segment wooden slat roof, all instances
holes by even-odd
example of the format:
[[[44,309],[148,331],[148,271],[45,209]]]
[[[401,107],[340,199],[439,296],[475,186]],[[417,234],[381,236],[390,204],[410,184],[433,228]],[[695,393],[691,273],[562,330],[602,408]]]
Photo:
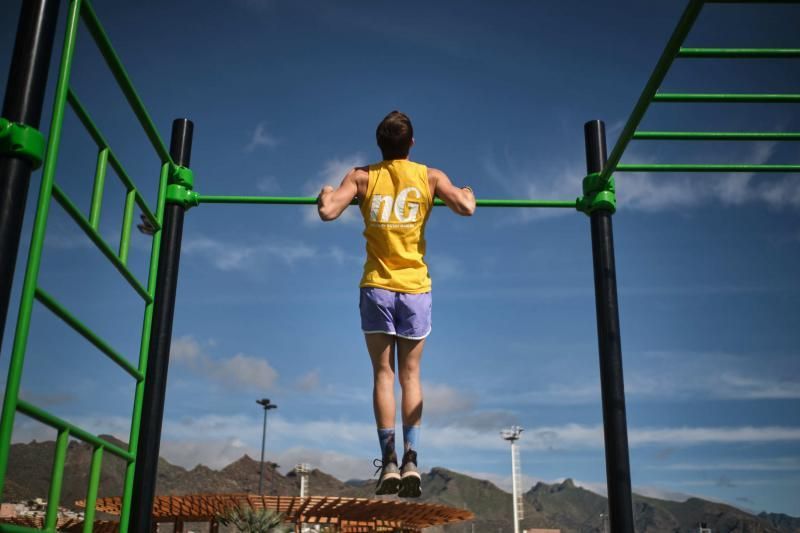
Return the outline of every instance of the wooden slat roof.
[[[194,494],[179,496],[156,496],[153,508],[153,517],[156,522],[180,520],[187,522],[209,521],[231,508],[243,506],[276,510],[284,515],[287,521],[307,523],[331,524],[335,523],[351,531],[358,531],[358,527],[371,528],[378,526],[390,528],[418,529],[474,519],[473,512],[437,504],[411,502],[406,500],[356,498],[321,496],[301,497],[281,496],[261,496],[249,494]],[[97,499],[96,510],[110,514],[120,515],[121,501],[119,497]],[[80,500],[76,505],[84,507],[86,502]]]

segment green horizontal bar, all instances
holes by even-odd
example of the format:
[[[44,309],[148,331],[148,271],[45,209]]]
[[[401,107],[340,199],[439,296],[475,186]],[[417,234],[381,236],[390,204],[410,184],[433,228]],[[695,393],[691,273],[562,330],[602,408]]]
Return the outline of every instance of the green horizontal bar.
[[[733,4],[797,4],[798,0],[702,0],[706,3]]]
[[[791,58],[800,57],[800,49],[792,48],[681,48],[678,53],[678,57],[691,58]]]
[[[81,8],[81,16],[105,60],[133,111],[162,162],[172,162],[170,155],[143,103],[136,91],[119,57],[111,44],[110,40],[93,9],[89,0],[83,0]]]
[[[706,140],[723,141],[732,140],[755,141],[793,141],[800,140],[800,133],[774,132],[688,132],[666,131],[637,131],[633,136],[634,139],[645,140]]]
[[[44,424],[57,429],[69,431],[70,436],[78,439],[95,446],[99,446],[129,463],[135,461],[135,455],[128,452],[107,441],[96,436],[47,412],[40,408],[20,399],[17,406],[18,411],[23,413],[36,420]]]
[[[683,42],[690,31],[703,6],[702,0],[689,0],[678,22],[662,52],[619,136],[601,172],[601,178],[606,181],[611,177],[622,156],[651,103],[653,96],[661,85],[675,58]]]
[[[70,105],[99,148],[107,150],[107,159],[126,189],[135,191],[136,197],[136,202],[145,215],[157,230],[161,228],[157,219],[147,204],[127,172],[96,125],[92,120],[86,109],[82,104],[72,89],[70,88],[67,93],[68,101]],[[97,210],[99,214],[99,206]]]
[[[56,529],[41,529],[18,525],[14,524],[4,523],[0,523],[0,533],[56,533]]]
[[[115,253],[103,239],[98,232],[94,230],[74,203],[69,199],[64,191],[57,185],[53,183],[53,196],[58,202],[80,227],[84,232],[123,276],[136,291],[148,304],[153,300],[146,290]]]
[[[88,341],[112,360],[138,381],[143,380],[143,375],[121,355],[115,351],[112,347],[93,332],[88,327],[75,317],[64,307],[51,296],[41,289],[36,287],[35,297],[51,311],[65,322]]]
[[[653,98],[653,102],[696,103],[710,103],[714,102],[723,103],[795,103],[800,102],[800,94],[732,94],[720,93],[716,94],[706,93],[656,93]]]
[[[316,197],[270,197],[248,196],[201,196],[198,202],[209,204],[279,204],[302,205],[314,205],[318,202]],[[490,207],[565,208],[576,208],[576,200],[564,201],[549,200],[483,199],[476,200],[477,206]],[[443,201],[435,198],[434,205],[439,206],[445,205]],[[358,201],[354,200],[350,205],[358,205]]]
[[[800,172],[800,165],[732,164],[626,164],[617,165],[617,170],[621,172],[770,172],[793,173]]]

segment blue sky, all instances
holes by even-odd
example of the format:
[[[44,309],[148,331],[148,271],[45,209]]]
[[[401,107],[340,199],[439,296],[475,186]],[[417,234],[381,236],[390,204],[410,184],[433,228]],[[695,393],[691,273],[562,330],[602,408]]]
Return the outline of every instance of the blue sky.
[[[259,0],[99,3],[96,8],[165,140],[173,118],[186,116],[196,122],[192,164],[200,194],[311,195],[324,183],[336,184],[349,167],[375,160],[374,126],[392,108],[411,115],[418,141],[411,158],[446,171],[456,183],[472,185],[479,197],[573,199],[585,172],[582,125],[587,119],[604,119],[612,146],[684,6],[682,2],[507,2],[501,8],[487,2],[390,3]],[[789,175],[627,175],[617,176],[619,210],[614,219],[633,484],[638,492],[680,499],[692,494],[752,509],[800,514],[800,364],[799,351],[800,178]],[[246,453],[258,457],[262,414],[254,399],[267,396],[280,406],[270,413],[266,455],[287,470],[302,460],[344,479],[369,477],[377,446],[370,403],[371,373],[358,322],[356,293],[364,253],[357,212],[323,225],[310,207],[206,205],[189,211],[186,221],[161,453],[176,464],[220,467]],[[571,477],[590,489],[604,491],[605,479],[588,218],[578,213],[481,209],[467,220],[439,209],[427,227],[434,292],[434,328],[422,363],[426,398],[420,455],[422,468],[442,466],[494,481],[510,491],[508,446],[498,435],[503,426],[521,424],[524,486]],[[133,382],[40,307],[36,309],[23,383],[26,398],[90,429],[127,438]],[[142,307],[136,296],[57,207],[53,208],[39,283],[125,354],[136,355]],[[159,164],[83,28],[79,37],[72,83],[133,178],[153,202]],[[800,6],[707,5],[686,44],[693,46],[796,46]],[[797,92],[800,79],[795,62],[680,60],[665,80],[665,91]],[[658,105],[644,119],[643,129],[800,131],[800,114],[792,105]],[[630,145],[623,162],[798,163],[796,143],[638,143]],[[81,207],[88,210],[96,150],[73,116],[68,115],[56,179]],[[123,189],[109,178],[100,231],[116,244],[122,215]],[[5,85],[19,0],[7,5],[0,26],[0,81]],[[0,364],[7,366],[25,253],[21,253],[14,297]],[[14,439],[52,438],[53,432],[19,416]],[[129,262],[143,280],[149,240],[137,235]],[[32,216],[28,216],[23,240],[27,246]]]

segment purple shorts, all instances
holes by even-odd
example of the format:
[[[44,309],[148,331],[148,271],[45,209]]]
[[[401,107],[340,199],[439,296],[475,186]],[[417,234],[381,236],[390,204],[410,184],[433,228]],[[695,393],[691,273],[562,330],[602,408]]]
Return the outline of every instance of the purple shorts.
[[[376,333],[382,333],[413,340],[418,340],[427,337],[431,331],[431,314],[432,300],[430,292],[416,294],[402,293],[374,287],[361,287],[360,292],[360,309],[362,330],[365,334]]]

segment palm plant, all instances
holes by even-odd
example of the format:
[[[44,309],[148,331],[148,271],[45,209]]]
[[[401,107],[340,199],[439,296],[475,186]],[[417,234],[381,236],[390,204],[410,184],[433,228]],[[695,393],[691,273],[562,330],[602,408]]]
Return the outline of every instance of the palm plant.
[[[273,510],[263,508],[255,509],[249,506],[238,506],[229,509],[222,515],[218,517],[219,523],[225,526],[231,526],[241,533],[290,533],[293,529],[283,523],[283,515]]]

